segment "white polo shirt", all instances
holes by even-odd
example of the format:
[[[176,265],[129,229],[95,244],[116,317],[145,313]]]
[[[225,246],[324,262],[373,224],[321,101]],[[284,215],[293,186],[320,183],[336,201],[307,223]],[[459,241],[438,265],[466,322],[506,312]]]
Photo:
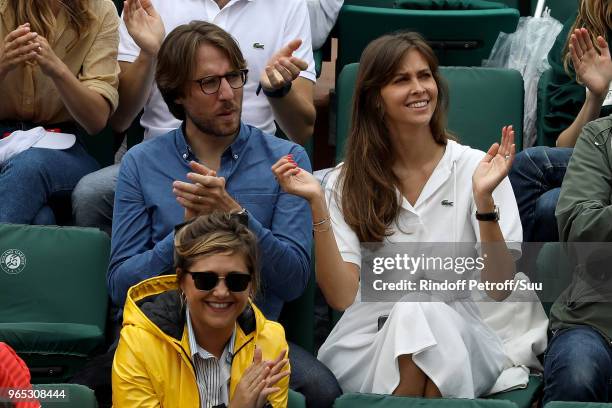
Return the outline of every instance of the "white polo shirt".
[[[273,112],[263,91],[257,97],[256,92],[259,82],[259,78],[271,56],[290,41],[297,38],[302,40],[301,46],[293,55],[308,62],[308,69],[299,75],[314,82],[316,78],[312,50],[310,24],[306,2],[302,0],[232,0],[221,10],[214,0],[152,0],[153,5],[162,18],[167,34],[180,25],[196,20],[208,21],[217,25],[230,33],[237,41],[246,59],[249,71],[248,80],[244,88],[242,121],[259,128],[265,132],[274,134],[275,130]],[[144,109],[141,124],[145,129],[145,139],[165,133],[180,126],[180,123],[169,111],[154,82]],[[121,21],[118,61],[133,62],[139,54],[140,50],[129,34],[123,21]]]

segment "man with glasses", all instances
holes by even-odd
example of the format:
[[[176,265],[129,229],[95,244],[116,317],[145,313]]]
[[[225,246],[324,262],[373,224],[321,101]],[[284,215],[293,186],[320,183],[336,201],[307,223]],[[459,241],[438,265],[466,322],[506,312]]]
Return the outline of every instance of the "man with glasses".
[[[250,74],[244,88],[243,122],[275,135],[277,123],[289,139],[304,145],[313,133],[315,117],[313,94],[315,75],[307,7],[303,0],[126,0],[120,29],[119,62],[121,69],[119,89],[119,106],[109,122],[117,133],[124,133],[144,107],[140,123],[144,128],[144,140],[166,133],[181,124],[169,111],[153,81],[157,53],[166,33],[178,26],[194,20],[208,21],[221,27],[236,39],[249,65]],[[78,184],[73,195],[73,211],[76,225],[97,227],[110,234],[114,192],[119,165],[114,165],[91,174]]]
[[[278,319],[283,303],[301,296],[309,280],[312,221],[306,200],[282,192],[270,169],[279,157],[290,154],[300,167],[310,171],[310,164],[304,149],[298,145],[266,133],[241,121],[242,102],[245,84],[250,71],[236,42],[228,33],[213,24],[195,21],[178,27],[170,33],[160,48],[155,75],[157,86],[170,111],[183,124],[178,128],[134,147],[123,158],[116,191],[108,282],[109,291],[114,304],[122,308],[129,287],[145,279],[172,271],[174,226],[185,220],[217,210],[241,215],[257,238],[261,258],[262,292],[255,300],[268,319]],[[340,390],[332,374],[309,354],[291,344],[292,385],[312,401],[309,405],[320,407],[330,406]]]

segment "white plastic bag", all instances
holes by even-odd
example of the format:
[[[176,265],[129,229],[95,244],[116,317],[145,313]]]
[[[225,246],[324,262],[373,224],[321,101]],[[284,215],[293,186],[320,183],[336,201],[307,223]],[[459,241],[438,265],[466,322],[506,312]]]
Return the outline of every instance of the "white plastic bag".
[[[547,60],[547,56],[557,36],[562,29],[562,24],[550,16],[550,12],[546,10],[542,17],[520,17],[516,32],[508,34],[501,32],[491,52],[489,60],[485,61],[484,66],[490,67],[507,68],[518,70],[522,74],[524,82],[524,110],[523,133],[523,148],[533,146],[537,138],[536,129],[537,91],[539,78],[550,66]]]

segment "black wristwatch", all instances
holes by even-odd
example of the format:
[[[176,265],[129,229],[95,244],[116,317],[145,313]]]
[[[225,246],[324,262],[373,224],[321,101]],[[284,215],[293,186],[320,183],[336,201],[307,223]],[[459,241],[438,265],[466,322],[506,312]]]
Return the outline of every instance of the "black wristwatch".
[[[478,213],[478,211],[476,211],[475,215],[477,220],[480,221],[486,221],[497,222],[500,218],[498,205],[494,205],[494,210],[493,212],[485,213]]]
[[[240,223],[245,226],[248,227],[248,220],[249,214],[247,210],[243,207],[240,211],[237,212],[232,214],[232,216],[237,218]]]
[[[258,94],[263,90],[264,93],[267,97],[278,98],[284,97],[286,95],[290,92],[292,84],[292,82],[288,82],[284,87],[271,91],[269,91],[263,88],[261,82],[259,85],[256,91],[256,95],[260,95]]]

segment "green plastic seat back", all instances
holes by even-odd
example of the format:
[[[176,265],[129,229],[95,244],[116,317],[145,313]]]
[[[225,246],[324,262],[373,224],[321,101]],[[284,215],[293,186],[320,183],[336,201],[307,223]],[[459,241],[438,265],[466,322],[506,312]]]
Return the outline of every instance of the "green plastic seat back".
[[[549,146],[553,147],[556,146],[556,140],[551,140],[551,138],[544,135],[544,117],[549,111],[549,96],[547,91],[547,87],[553,77],[552,69],[549,69],[542,73],[538,83],[537,96],[537,120],[536,124],[537,132],[537,145],[542,146]]]
[[[316,284],[314,270],[314,249],[311,261],[311,275],[307,286],[303,294],[298,298],[290,302],[285,303],[279,319],[285,329],[286,339],[298,345],[310,353],[314,353],[314,321],[315,309],[314,311]]]
[[[87,228],[35,226],[4,224],[0,226],[0,340],[10,345],[23,358],[30,368],[33,382],[51,382],[64,381],[85,362],[87,357],[103,345],[108,301],[106,286],[106,274],[110,249],[109,237],[97,229]]]
[[[369,42],[382,35],[400,30],[417,31],[423,35],[434,49],[442,65],[480,66],[483,59],[488,58],[491,50],[500,32],[514,32],[518,23],[519,15],[518,10],[510,8],[486,10],[415,10],[346,5],[341,10],[337,21],[338,33],[338,56],[335,67],[338,73],[347,64],[359,61],[362,52]]]
[[[611,403],[582,402],[557,401],[553,401],[546,404],[543,408],[609,408]]]
[[[525,389],[519,389],[498,393],[484,398],[491,400],[502,400],[514,403],[519,408],[531,408],[538,401],[543,391],[543,380],[541,376],[535,375],[529,375],[529,382]]]
[[[517,151],[522,148],[523,102],[524,90],[522,76],[518,71],[506,69],[474,67],[441,67],[441,73],[448,83],[450,95],[448,118],[448,127],[459,139],[460,143],[485,151],[495,142],[500,140],[502,126],[511,124],[514,126]],[[350,64],[345,67],[338,78],[336,86],[337,98],[337,120],[336,163],[342,161],[350,124],[354,87],[359,64]]]
[[[404,0],[397,0],[396,4],[396,8],[419,10],[479,10],[496,9],[509,8],[506,4],[498,2],[485,0]]]
[[[438,399],[405,397],[400,397],[388,395],[372,394],[349,393],[341,396],[334,402],[334,408],[403,408],[407,407],[414,408],[518,408],[512,402],[501,400],[469,399],[442,398]]]
[[[306,406],[305,397],[301,394],[297,392],[290,389],[289,390],[288,397],[288,401],[287,408],[306,408]]]
[[[58,392],[57,397],[46,399],[41,403],[43,408],[97,408],[98,406],[94,391],[83,385],[75,384],[44,384],[34,385],[32,389],[50,392]],[[62,392],[66,397],[62,398]]]
[[[0,254],[10,251],[19,251],[23,257],[17,262],[18,255],[13,256],[14,263],[25,262],[25,264],[10,270],[4,263],[3,269],[9,269],[10,273],[3,270],[0,274],[0,322],[33,322],[95,324],[104,329],[107,303],[106,278],[110,247],[110,241],[107,235],[96,229],[88,228],[33,226],[5,224],[0,226]]]
[[[397,0],[345,0],[343,4],[346,5],[354,5],[374,7],[394,8]]]

